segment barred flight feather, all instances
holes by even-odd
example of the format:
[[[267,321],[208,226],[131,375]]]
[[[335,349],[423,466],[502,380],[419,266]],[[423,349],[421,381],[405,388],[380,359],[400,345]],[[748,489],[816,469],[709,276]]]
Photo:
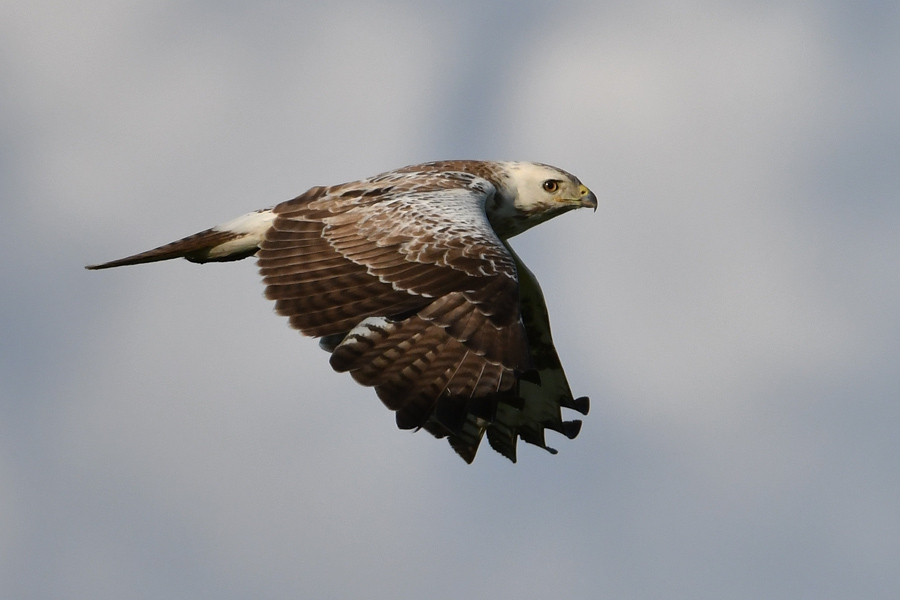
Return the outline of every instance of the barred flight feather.
[[[410,166],[346,184],[312,188],[293,199],[149,251],[87,268],[98,269],[183,257],[193,262],[231,261],[256,254],[267,297],[275,302],[275,310],[304,334],[321,338],[320,345],[332,354],[329,362],[336,371],[349,373],[358,383],[372,387],[386,406],[395,412],[399,428],[424,429],[448,442],[463,459],[471,463],[485,434],[494,449],[515,462],[517,438],[547,449],[544,433],[547,428],[572,438],[580,431],[581,421],[562,421],[561,407],[587,414],[588,398],[573,398],[553,344],[545,304],[536,280],[505,240],[551,217],[579,207],[597,207],[596,197],[570,173],[538,163],[471,161],[441,161]]]

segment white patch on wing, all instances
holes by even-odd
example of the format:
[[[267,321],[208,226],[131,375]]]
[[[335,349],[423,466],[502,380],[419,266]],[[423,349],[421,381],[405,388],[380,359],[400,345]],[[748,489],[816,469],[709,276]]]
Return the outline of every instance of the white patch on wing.
[[[274,221],[275,215],[272,208],[258,210],[241,216],[212,228],[217,231],[231,232],[238,234],[251,234],[264,235]]]
[[[478,275],[489,276],[501,273],[515,280],[515,268],[485,214],[485,204],[495,193],[496,188],[491,182],[468,173],[449,171],[436,177],[431,173],[406,173],[401,179],[406,182],[422,180],[424,185],[385,192],[377,203],[360,204],[356,198],[350,201],[360,205],[324,220],[328,226],[336,227],[346,223],[348,217],[355,219],[361,236],[374,241],[381,246],[401,239],[400,249],[409,261],[437,265],[473,274],[471,265],[453,261],[454,255],[485,261],[477,270]],[[399,289],[391,279],[382,275],[374,265],[368,265],[369,273]],[[340,242],[331,239],[331,244],[353,261],[352,252]],[[399,177],[378,176],[380,186]],[[461,186],[442,188],[435,185],[435,178],[445,185],[449,182]],[[325,237],[330,237],[326,228]]]
[[[213,231],[227,232],[236,234],[240,236],[212,248],[209,252],[209,258],[216,258],[236,254],[256,248],[261,243],[275,218],[272,208],[255,211],[241,216],[212,228]]]
[[[365,344],[368,341],[373,344],[386,337],[397,328],[396,324],[390,321],[385,317],[369,317],[364,319],[349,332],[335,348],[344,346],[359,347],[361,343]]]
[[[336,372],[349,372],[358,383],[373,387],[403,429],[424,428],[438,437],[448,437],[451,445],[467,462],[471,462],[486,431],[491,445],[514,462],[517,438],[544,448],[544,428],[575,437],[580,421],[562,422],[560,407],[587,413],[587,399],[573,399],[551,339],[546,308],[537,281],[503,240],[564,211],[587,205],[579,199],[589,192],[574,177],[547,165],[474,161],[441,161],[410,166],[363,180],[327,187],[316,187],[273,208],[256,211],[149,251],[88,268],[107,268],[183,257],[192,262],[231,261],[257,255],[268,298],[276,301],[276,312],[289,318],[292,326],[319,340]]]

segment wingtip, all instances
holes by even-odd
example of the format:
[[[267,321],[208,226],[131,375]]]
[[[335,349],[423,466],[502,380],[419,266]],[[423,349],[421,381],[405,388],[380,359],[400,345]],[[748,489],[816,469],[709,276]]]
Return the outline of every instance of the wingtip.
[[[586,416],[589,412],[590,408],[590,400],[588,396],[583,396],[573,400],[573,409],[581,414]]]
[[[560,405],[566,408],[574,410],[583,415],[587,415],[590,409],[590,399],[586,396],[576,398],[566,397],[561,399]]]
[[[564,421],[561,433],[569,439],[575,439],[581,431],[582,425],[582,420],[573,420],[571,421]]]
[[[84,268],[87,270],[93,271],[97,270],[101,270],[109,268],[114,265],[110,265],[107,263],[103,263],[99,264],[95,264],[87,265]]]
[[[141,255],[138,255],[104,263],[89,265],[85,266],[85,269],[93,271],[99,270],[103,270],[117,267],[144,263],[153,261],[143,260],[133,260],[138,256],[143,256]]]
[[[83,268],[93,271],[96,270],[101,270],[105,269],[110,268],[117,265],[109,263],[102,263],[98,264],[87,265]]]
[[[253,216],[262,213],[259,212],[244,216],[220,227],[208,229],[147,251],[104,263],[86,266],[86,270],[98,270],[124,266],[150,263],[180,258],[196,263],[215,262],[225,262],[243,259],[256,254],[259,244],[260,230],[250,230],[248,223]],[[271,220],[268,216],[256,217],[257,225],[261,227]]]

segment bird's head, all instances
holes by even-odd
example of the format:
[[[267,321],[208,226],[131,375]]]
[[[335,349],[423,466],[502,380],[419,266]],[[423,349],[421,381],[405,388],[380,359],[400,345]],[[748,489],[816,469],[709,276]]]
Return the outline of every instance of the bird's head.
[[[562,213],[581,207],[597,209],[597,197],[573,175],[555,167],[538,163],[516,162],[502,163],[503,184],[497,191],[494,202],[486,206],[488,217],[497,233],[504,239],[511,237]]]

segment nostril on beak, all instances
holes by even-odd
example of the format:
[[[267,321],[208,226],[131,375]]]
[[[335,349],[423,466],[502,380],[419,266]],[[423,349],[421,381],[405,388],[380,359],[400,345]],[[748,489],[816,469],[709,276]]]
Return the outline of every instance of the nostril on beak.
[[[580,190],[581,198],[581,206],[586,207],[592,208],[596,211],[598,204],[597,198],[594,193],[584,186],[581,186]]]

